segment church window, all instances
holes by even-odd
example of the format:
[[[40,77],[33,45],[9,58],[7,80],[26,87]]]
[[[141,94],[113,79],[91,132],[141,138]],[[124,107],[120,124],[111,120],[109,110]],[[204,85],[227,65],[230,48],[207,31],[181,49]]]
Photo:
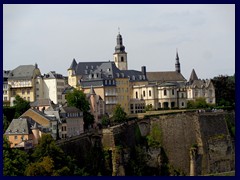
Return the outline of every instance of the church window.
[[[182,102],[182,108],[184,106],[184,102]]]
[[[138,99],[138,92],[136,92],[136,99]]]
[[[172,89],[172,95],[174,95],[174,89]]]
[[[124,58],[122,56],[121,58],[121,62],[124,62]]]
[[[143,91],[143,95],[145,98],[145,91]]]
[[[149,95],[151,98],[151,90],[149,90]]]

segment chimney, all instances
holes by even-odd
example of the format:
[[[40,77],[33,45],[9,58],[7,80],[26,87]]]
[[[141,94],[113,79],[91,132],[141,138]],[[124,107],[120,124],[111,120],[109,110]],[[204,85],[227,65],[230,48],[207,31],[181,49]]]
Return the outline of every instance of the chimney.
[[[142,73],[146,76],[146,66],[142,66],[141,69]]]

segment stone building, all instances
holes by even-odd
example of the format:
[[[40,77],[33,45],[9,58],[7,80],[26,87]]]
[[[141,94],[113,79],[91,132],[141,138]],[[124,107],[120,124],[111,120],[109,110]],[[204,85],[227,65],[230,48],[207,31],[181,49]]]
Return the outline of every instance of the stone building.
[[[16,95],[18,95],[24,99],[31,102],[35,101],[37,97],[36,96],[36,77],[40,75],[41,75],[40,71],[36,63],[34,67],[34,65],[21,65],[9,72],[8,80],[8,84],[10,92],[10,99],[11,105],[12,105]]]
[[[66,86],[64,77],[62,76],[64,75],[59,74],[54,71],[50,71],[49,73],[43,75],[37,76],[36,81],[36,95],[37,99],[50,99],[56,104],[61,104],[63,103],[62,98],[62,93]]]
[[[114,61],[94,62],[79,62],[78,64],[74,58],[68,70],[68,83],[69,85],[82,90],[87,94],[90,92],[90,88],[93,87],[96,94],[102,98],[105,103],[105,110],[107,114],[111,115],[116,104],[120,104],[124,110],[128,115],[130,112],[130,101],[132,98],[132,86],[136,84],[147,84],[146,73],[140,71],[132,70],[128,70],[127,61],[127,54],[123,45],[122,36],[118,33],[117,40],[117,44],[113,55]]]
[[[39,127],[38,129],[37,123],[33,121],[32,122],[30,118],[21,118],[17,119],[13,119],[7,129],[4,135],[6,136],[10,143],[10,147],[13,148],[22,148],[27,149],[32,148],[39,143],[38,142],[38,141],[42,134],[43,133]]]

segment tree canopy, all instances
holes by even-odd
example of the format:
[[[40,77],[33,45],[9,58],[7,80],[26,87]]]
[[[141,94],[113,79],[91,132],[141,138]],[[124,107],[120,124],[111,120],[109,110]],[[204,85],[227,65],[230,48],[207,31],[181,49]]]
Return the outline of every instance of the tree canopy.
[[[18,118],[19,117],[26,111],[30,108],[30,102],[25,100],[18,95],[16,95],[14,102],[14,106],[13,106],[15,109],[15,118]]]
[[[212,80],[212,81],[214,85],[215,89],[216,103],[218,106],[223,106],[221,105],[228,106],[234,106],[235,104],[235,75],[231,76],[226,76],[228,75],[222,76],[224,75],[219,75],[221,76],[215,77]]]
[[[120,123],[125,122],[127,119],[127,115],[125,111],[123,109],[120,104],[117,104],[114,109],[113,114],[113,118],[115,122]]]

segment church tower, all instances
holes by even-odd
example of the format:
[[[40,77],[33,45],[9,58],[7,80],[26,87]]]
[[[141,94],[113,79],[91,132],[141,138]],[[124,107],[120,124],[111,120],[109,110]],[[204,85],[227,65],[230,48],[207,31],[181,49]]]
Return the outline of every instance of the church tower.
[[[176,57],[175,70],[176,72],[181,73],[180,64],[179,59],[178,52],[176,52]]]
[[[119,31],[119,34],[117,36],[117,45],[115,47],[115,53],[113,54],[115,65],[116,63],[116,67],[117,67],[121,70],[128,70],[127,59],[127,53],[125,51],[125,47],[123,46],[123,42],[122,37]]]

